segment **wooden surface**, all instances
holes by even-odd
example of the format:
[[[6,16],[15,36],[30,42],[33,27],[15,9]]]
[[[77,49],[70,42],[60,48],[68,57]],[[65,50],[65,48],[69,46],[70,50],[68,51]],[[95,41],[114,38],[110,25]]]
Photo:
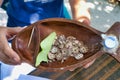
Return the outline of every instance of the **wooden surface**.
[[[42,70],[41,70],[31,73],[31,75],[32,75],[48,78],[54,80],[120,80],[120,63],[119,63],[110,56],[106,54],[104,54],[104,55],[97,59],[93,65],[86,69],[82,68],[79,68],[73,71],[69,71],[55,72],[49,72]]]

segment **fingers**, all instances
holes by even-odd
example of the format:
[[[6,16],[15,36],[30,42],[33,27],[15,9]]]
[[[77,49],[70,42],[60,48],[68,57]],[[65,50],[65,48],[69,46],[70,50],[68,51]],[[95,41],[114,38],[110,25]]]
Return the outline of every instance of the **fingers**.
[[[85,69],[89,67],[94,63],[96,59],[94,59],[94,60],[88,63],[83,66]]]
[[[86,17],[81,17],[80,16],[79,21],[85,24],[90,25],[90,20]]]
[[[11,59],[5,54],[2,53],[4,52],[0,52],[0,61],[1,61],[7,64],[14,65],[19,64],[17,62],[12,59]]]
[[[20,62],[20,58],[16,52],[15,51],[14,52],[12,48],[8,46],[9,47],[4,48],[3,54],[4,52],[6,56],[12,61],[17,64],[21,63]]]
[[[10,47],[6,48],[5,46],[5,48],[3,47],[1,48],[0,49],[0,61],[1,61],[8,64],[20,64],[21,63],[20,58],[17,54],[17,53],[13,51]]]
[[[88,68],[94,63],[96,59],[95,59],[90,62],[84,65],[83,64],[83,68],[87,69]],[[69,71],[73,71],[78,67],[74,67],[74,68],[69,69]]]
[[[20,62],[20,58],[16,52],[10,47],[7,40],[7,36],[12,37],[13,35],[14,34],[20,31],[20,29],[18,30],[14,30],[19,28],[9,29],[11,28],[0,28],[0,35],[1,33],[0,38],[0,56],[1,54],[0,59],[1,60],[6,63],[10,62],[8,63],[11,64],[19,64]]]
[[[84,22],[82,23],[89,25],[90,25],[90,20],[86,19],[82,21]]]
[[[9,39],[16,35],[18,33],[25,28],[20,27],[16,27],[14,28],[7,28],[7,32],[6,30],[7,34],[6,32],[6,37]]]
[[[12,32],[16,34],[25,28],[23,27],[16,27],[12,28],[8,28],[8,32],[11,32],[12,34]]]
[[[73,71],[77,68],[73,68],[68,71]]]
[[[79,16],[78,15],[77,20],[84,23],[88,25],[90,25],[91,16],[90,13],[89,8],[85,9],[83,7],[81,11],[80,9]]]

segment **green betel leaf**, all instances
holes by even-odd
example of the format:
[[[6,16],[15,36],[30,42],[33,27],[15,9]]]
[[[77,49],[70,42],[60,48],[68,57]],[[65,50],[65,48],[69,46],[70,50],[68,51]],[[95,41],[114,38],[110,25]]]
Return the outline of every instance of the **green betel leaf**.
[[[41,48],[42,51],[38,53],[38,57],[37,55],[35,66],[37,66],[43,61],[48,62],[48,60],[47,56],[49,52],[51,49],[51,48],[56,36],[56,34],[57,33],[53,32],[45,38],[40,44]]]

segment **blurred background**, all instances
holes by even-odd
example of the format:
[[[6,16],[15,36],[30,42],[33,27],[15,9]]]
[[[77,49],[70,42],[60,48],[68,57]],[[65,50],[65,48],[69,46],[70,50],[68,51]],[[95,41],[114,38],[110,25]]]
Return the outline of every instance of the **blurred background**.
[[[120,65],[115,59],[110,56],[106,54],[104,54],[104,55],[97,59],[93,65],[86,69],[82,68],[79,68],[71,72],[72,71],[64,71],[57,73],[59,72],[49,72],[42,70],[39,71],[39,74],[33,73],[32,75],[43,77],[44,77],[55,80],[120,80]],[[91,20],[91,27],[95,27],[94,28],[103,32],[106,32],[115,22],[119,22],[120,20],[120,4],[114,3],[112,4],[107,1],[109,0],[87,0],[87,4],[89,8],[90,6]],[[1,8],[0,9],[0,26],[6,26],[7,20],[7,15],[5,10]],[[65,4],[71,16],[71,11],[69,5],[68,0],[65,0]],[[113,1],[115,0],[110,0]]]

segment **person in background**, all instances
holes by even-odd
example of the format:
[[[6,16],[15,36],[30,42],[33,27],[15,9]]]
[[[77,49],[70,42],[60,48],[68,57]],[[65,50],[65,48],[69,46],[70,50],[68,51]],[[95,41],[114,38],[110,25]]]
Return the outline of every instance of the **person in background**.
[[[41,20],[49,18],[66,18],[66,13],[64,13],[65,9],[64,2],[64,0],[9,0],[6,11],[7,11],[8,19],[7,27],[0,26],[0,61],[1,61],[8,64],[20,64],[21,62],[20,58],[16,52],[9,46],[8,41],[10,39],[15,35],[21,31],[24,27],[25,26],[32,24],[38,21],[39,20]],[[90,25],[90,15],[86,2],[86,0],[69,0],[70,5],[72,13],[72,18],[69,17],[68,19],[71,19],[82,22],[88,25]],[[86,68],[91,65],[94,61],[89,63],[84,66]],[[0,0],[0,4],[1,3],[3,2]],[[16,27],[19,26],[21,27]]]

